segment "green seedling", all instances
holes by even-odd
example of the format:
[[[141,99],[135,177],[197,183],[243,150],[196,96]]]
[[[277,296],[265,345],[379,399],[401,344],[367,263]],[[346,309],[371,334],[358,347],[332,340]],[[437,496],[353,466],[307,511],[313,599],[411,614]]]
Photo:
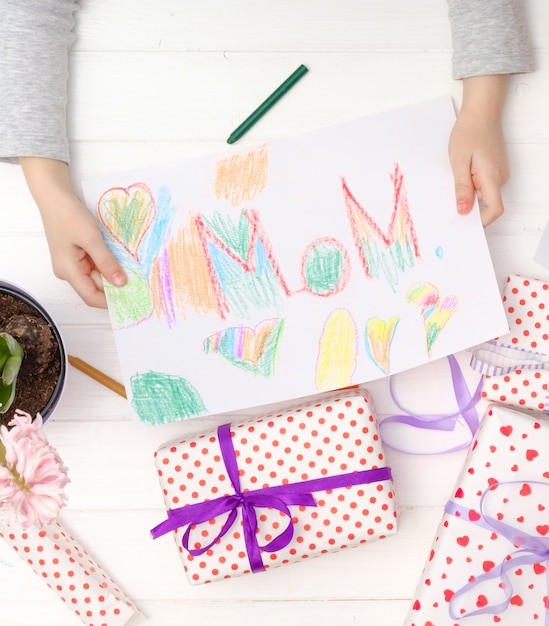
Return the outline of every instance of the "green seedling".
[[[5,332],[0,332],[0,414],[5,413],[10,407],[14,399],[17,377],[23,360],[24,354],[23,350],[19,343],[9,334]]]

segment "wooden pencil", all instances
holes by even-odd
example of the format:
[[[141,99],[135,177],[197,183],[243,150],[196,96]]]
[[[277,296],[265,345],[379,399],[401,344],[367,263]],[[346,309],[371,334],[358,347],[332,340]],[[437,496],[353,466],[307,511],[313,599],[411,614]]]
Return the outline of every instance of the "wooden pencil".
[[[81,359],[72,355],[68,355],[68,362],[77,369],[111,390],[123,397],[127,398],[125,387],[120,383],[110,377]]]

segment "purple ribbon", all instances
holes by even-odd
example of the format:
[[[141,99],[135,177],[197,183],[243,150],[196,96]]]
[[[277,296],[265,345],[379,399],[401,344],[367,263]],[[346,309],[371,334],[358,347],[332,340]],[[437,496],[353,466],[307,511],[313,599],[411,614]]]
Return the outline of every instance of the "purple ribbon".
[[[182,545],[192,556],[199,556],[208,550],[227,533],[236,521],[238,516],[238,508],[242,508],[242,521],[245,545],[251,569],[254,573],[265,570],[260,551],[275,552],[289,545],[294,535],[292,516],[289,506],[293,505],[306,506],[316,506],[316,501],[311,492],[340,488],[392,479],[391,470],[387,467],[348,473],[322,478],[246,491],[241,490],[237,463],[231,435],[230,424],[225,424],[218,427],[218,441],[225,466],[235,493],[203,502],[199,502],[167,511],[167,519],[151,530],[152,537],[156,538],[180,527],[187,526],[182,538]],[[288,525],[267,544],[260,546],[257,540],[258,525],[256,508],[272,508],[283,512],[288,518]],[[189,548],[191,528],[225,513],[229,513],[220,531],[209,544],[198,549]]]
[[[457,420],[460,416],[464,418],[466,424],[471,434],[467,441],[457,446],[440,451],[446,453],[468,448],[479,426],[480,420],[476,407],[481,397],[482,383],[482,377],[472,395],[469,390],[461,369],[456,359],[452,354],[447,357],[449,363],[455,397],[459,411],[447,414],[438,413],[432,414],[416,414],[405,408],[398,400],[394,391],[393,375],[389,377],[389,389],[392,400],[402,413],[384,418],[380,423],[380,433],[385,444],[402,452],[407,451],[390,444],[383,435],[384,426],[391,423],[402,423],[417,428],[438,431],[451,431],[455,429]]]
[[[505,523],[485,513],[485,502],[489,495],[502,486],[518,484],[539,485],[548,486],[546,482],[532,481],[510,481],[492,485],[484,491],[480,500],[480,518],[476,512],[460,505],[450,499],[444,508],[447,513],[474,524],[481,526],[490,531],[494,531],[506,539],[514,546],[518,548],[510,555],[505,555],[500,564],[491,570],[476,577],[455,592],[449,603],[449,611],[451,619],[457,619],[484,614],[500,614],[508,608],[513,594],[513,588],[508,572],[522,565],[541,563],[549,560],[549,537],[536,537],[528,534],[519,528]],[[499,577],[500,582],[499,587],[503,590],[504,598],[501,602],[483,607],[464,614],[455,610],[457,600],[485,581]],[[549,611],[546,605],[545,618],[545,626],[549,626]],[[549,588],[549,566],[547,572],[547,583]]]

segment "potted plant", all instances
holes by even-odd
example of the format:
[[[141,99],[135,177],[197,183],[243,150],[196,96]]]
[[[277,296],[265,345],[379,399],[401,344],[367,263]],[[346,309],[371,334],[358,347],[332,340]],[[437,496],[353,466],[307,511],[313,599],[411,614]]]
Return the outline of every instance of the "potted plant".
[[[62,394],[65,384],[67,368],[67,355],[59,329],[44,307],[20,287],[0,280],[0,424],[7,425],[13,420],[16,409],[23,409],[33,415],[40,413],[44,423],[50,417]]]

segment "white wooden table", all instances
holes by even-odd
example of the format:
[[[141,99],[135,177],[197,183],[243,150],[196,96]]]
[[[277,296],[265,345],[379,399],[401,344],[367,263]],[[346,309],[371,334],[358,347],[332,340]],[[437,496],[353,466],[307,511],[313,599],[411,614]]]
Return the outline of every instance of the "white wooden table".
[[[230,131],[302,62],[311,69],[305,80],[243,138],[241,145],[290,135],[368,114],[448,94],[460,105],[461,86],[450,78],[451,41],[445,1],[281,0],[277,2],[210,0],[81,0],[72,59],[70,118],[74,180],[221,149]],[[160,444],[180,434],[200,431],[215,418],[143,429],[133,427],[125,400],[72,369],[64,397],[46,433],[70,470],[69,501],[61,520],[139,605],[151,626],[235,624],[361,624],[401,626],[440,516],[462,462],[464,452],[429,457],[408,455],[388,450],[402,509],[401,531],[394,538],[257,575],[196,587],[188,585],[171,536],[152,542],[148,531],[162,519],[164,507],[153,463],[153,452]],[[549,5],[543,0],[528,0],[527,7],[537,59],[537,72],[513,78],[505,120],[513,179],[505,188],[506,214],[486,231],[500,287],[511,272],[549,280],[549,272],[531,259],[549,215],[547,190],[549,158]],[[107,311],[88,309],[67,285],[54,278],[39,217],[18,166],[0,164],[3,221],[0,231],[0,276],[31,291],[48,309],[61,326],[69,351],[120,380],[120,372]],[[6,545],[0,547],[0,623],[4,626],[75,626],[80,622]],[[436,379],[447,371],[436,364],[407,374],[430,399],[426,411],[446,410],[448,399]],[[383,382],[372,386],[378,410],[384,410]]]

